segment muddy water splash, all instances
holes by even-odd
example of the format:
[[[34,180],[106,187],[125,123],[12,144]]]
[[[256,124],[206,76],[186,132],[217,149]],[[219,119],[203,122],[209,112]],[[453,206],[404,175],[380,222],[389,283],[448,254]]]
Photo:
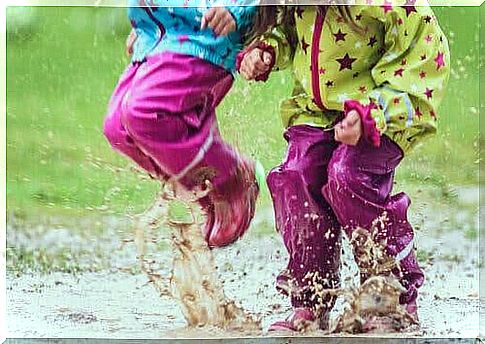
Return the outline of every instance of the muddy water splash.
[[[189,327],[212,326],[227,330],[250,331],[257,331],[261,330],[260,320],[256,320],[241,307],[226,297],[221,283],[218,278],[213,254],[207,245],[201,230],[203,226],[203,215],[195,200],[205,196],[201,193],[190,193],[184,190],[166,184],[161,194],[157,196],[155,203],[144,213],[135,220],[135,241],[138,249],[141,268],[162,296],[169,296],[178,301]],[[173,254],[172,268],[167,277],[157,271],[154,259],[149,258],[148,243],[155,243],[163,240],[170,240]],[[179,220],[171,219],[169,212],[169,203],[175,199],[183,200],[191,218]],[[171,238],[161,237],[161,225],[166,225],[171,231]]]
[[[386,233],[388,218],[385,212],[374,220],[370,230],[359,228],[353,230],[350,240],[355,260],[359,269],[361,277],[361,286],[337,291],[337,294],[342,295],[346,298],[347,306],[334,325],[332,332],[358,333],[363,332],[369,333],[396,332],[413,329],[412,325],[417,325],[418,321],[406,311],[399,301],[400,296],[405,289],[394,275],[393,270],[399,271],[400,268],[395,259],[387,254],[385,248],[387,244]]]
[[[381,216],[375,219],[372,223],[370,231],[363,228],[357,228],[352,231],[352,235],[350,241],[355,259],[360,271],[361,275],[364,279],[373,276],[386,275],[390,275],[393,269],[399,269],[399,265],[397,264],[395,259],[387,254],[385,249],[387,245],[387,236],[386,225],[388,221],[387,213],[385,211]]]
[[[316,301],[315,310],[318,315],[328,310],[328,300],[335,299],[341,297],[345,300],[345,307],[325,332],[330,333],[376,333],[408,331],[416,330],[418,324],[417,319],[407,313],[404,307],[399,302],[400,295],[405,289],[391,271],[398,270],[400,265],[396,263],[395,259],[387,254],[385,249],[386,245],[385,234],[387,217],[385,213],[372,223],[371,231],[361,228],[357,228],[352,231],[350,243],[361,278],[360,286],[350,286],[346,288],[332,289],[325,289],[321,282],[327,280],[321,277],[318,272],[310,272],[304,277],[308,282],[308,287],[312,295],[312,300]],[[301,330],[306,331],[309,326]]]
[[[418,329],[418,321],[414,317],[407,313],[403,306],[399,302],[399,296],[404,289],[394,276],[372,276],[365,281],[360,287],[343,290],[328,291],[334,295],[346,297],[347,305],[342,314],[337,317],[331,326],[330,333],[373,333],[400,332],[404,330],[409,332]]]

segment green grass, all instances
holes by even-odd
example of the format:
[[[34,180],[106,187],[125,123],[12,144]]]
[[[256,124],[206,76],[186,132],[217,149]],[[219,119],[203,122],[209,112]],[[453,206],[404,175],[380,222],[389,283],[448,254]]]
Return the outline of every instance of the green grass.
[[[88,216],[102,214],[125,214],[143,210],[151,201],[159,185],[140,174],[133,172],[131,163],[111,150],[102,134],[102,123],[109,97],[127,61],[123,55],[125,38],[129,28],[122,9],[96,8],[38,8],[35,12],[36,19],[34,27],[16,26],[17,17],[11,8],[7,10],[8,33],[7,54],[7,210],[34,221],[40,216]],[[446,190],[449,185],[476,184],[478,176],[478,12],[477,8],[437,8],[444,29],[451,38],[454,75],[451,79],[447,96],[441,108],[440,134],[418,149],[401,166],[397,173],[401,188],[416,184],[431,185]],[[278,102],[289,94],[291,86],[289,74],[274,74],[268,83],[252,85],[239,81],[218,110],[222,134],[243,151],[259,158],[267,170],[281,162],[285,150],[278,110]],[[264,192],[262,202],[269,205],[269,196]]]
[[[66,248],[60,251],[53,252],[49,249],[42,248],[34,250],[16,247],[7,247],[7,269],[9,273],[19,274],[29,271],[36,271],[46,273],[56,271],[74,274],[84,271],[95,272],[107,267],[107,265],[96,264],[91,264],[86,267],[79,263],[81,256],[80,252],[73,254],[69,248]]]

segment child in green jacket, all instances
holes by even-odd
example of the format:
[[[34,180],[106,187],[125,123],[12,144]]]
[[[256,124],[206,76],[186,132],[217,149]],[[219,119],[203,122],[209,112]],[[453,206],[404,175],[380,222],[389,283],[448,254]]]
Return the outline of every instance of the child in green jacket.
[[[356,229],[364,229],[370,239],[386,253],[377,264],[384,273],[394,273],[406,291],[401,294],[400,302],[409,314],[417,318],[417,291],[424,281],[424,275],[416,260],[413,229],[406,217],[410,199],[405,193],[391,195],[394,173],[401,160],[415,145],[436,132],[437,107],[442,98],[449,75],[450,60],[448,43],[430,7],[418,7],[410,0],[399,4],[366,0],[364,5],[346,6],[317,6],[265,7],[259,12],[254,31],[256,38],[238,58],[238,69],[245,79],[265,80],[272,71],[291,67],[296,81],[292,97],[283,102],[281,109],[288,149],[284,162],[270,172],[267,178],[274,204],[277,228],[283,237],[289,256],[288,268],[277,277],[277,289],[290,296],[294,311],[287,319],[273,324],[269,330],[297,330],[305,321],[318,321],[322,329],[328,327],[328,315],[334,304],[334,297],[321,295],[318,290],[339,287],[340,241],[342,228],[350,239],[356,239]],[[361,240],[353,240],[355,258],[364,281],[371,273],[370,266],[358,244]],[[371,330],[377,322],[370,318],[363,330]]]

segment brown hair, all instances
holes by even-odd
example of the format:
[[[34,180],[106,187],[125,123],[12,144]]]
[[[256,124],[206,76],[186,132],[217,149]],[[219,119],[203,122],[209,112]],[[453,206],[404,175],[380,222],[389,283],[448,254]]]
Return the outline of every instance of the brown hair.
[[[250,43],[256,39],[269,32],[278,24],[279,24],[285,27],[289,25],[294,24],[294,17],[295,7],[293,6],[262,5],[258,7],[258,10],[255,16],[252,29],[248,35],[248,43]],[[289,44],[293,46],[292,42]],[[293,43],[297,43],[297,40]]]
[[[344,20],[344,21],[348,23],[352,29],[358,33],[363,33],[364,31],[363,27],[357,24],[355,18],[353,18],[350,12],[350,5],[341,5],[336,7],[340,15]]]
[[[248,43],[251,43],[266,33],[270,32],[275,26],[280,25],[284,27],[295,27],[295,12],[296,6],[279,6],[282,8],[280,16],[278,19],[278,6],[274,5],[265,5],[259,7],[257,12],[251,32],[247,35],[248,39],[247,38]],[[352,18],[349,5],[338,5],[340,6],[335,6],[343,19],[350,24],[353,29],[359,32],[363,29],[356,23],[354,18]],[[298,38],[294,29],[289,32],[285,32],[289,44],[292,48],[294,50],[298,44]],[[316,7],[318,12],[322,13],[328,9],[329,5],[321,5]]]

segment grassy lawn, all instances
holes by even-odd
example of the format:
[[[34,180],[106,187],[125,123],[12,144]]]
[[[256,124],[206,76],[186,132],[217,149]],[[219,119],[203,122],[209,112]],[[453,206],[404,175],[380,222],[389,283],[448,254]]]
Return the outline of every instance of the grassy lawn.
[[[36,9],[32,14],[35,19],[32,26],[22,26],[17,11],[8,8],[7,85],[7,193],[8,211],[28,220],[36,221],[39,217],[62,217],[67,219],[104,214],[123,214],[142,211],[152,200],[158,184],[135,172],[130,162],[112,151],[102,135],[102,123],[109,97],[127,61],[123,54],[125,38],[129,28],[124,16],[124,9],[51,7]],[[436,11],[451,41],[453,62],[453,72],[447,96],[442,106],[439,135],[421,147],[404,162],[398,172],[399,188],[414,190],[416,185],[431,185],[446,191],[452,186],[475,185],[478,177],[478,54],[478,26],[479,12],[477,8],[438,8]],[[219,110],[220,125],[224,136],[242,150],[257,157],[267,170],[281,162],[285,149],[278,111],[279,101],[289,94],[291,83],[288,73],[274,74],[267,84],[249,85],[239,80]],[[269,205],[269,197],[265,191],[261,202]]]

